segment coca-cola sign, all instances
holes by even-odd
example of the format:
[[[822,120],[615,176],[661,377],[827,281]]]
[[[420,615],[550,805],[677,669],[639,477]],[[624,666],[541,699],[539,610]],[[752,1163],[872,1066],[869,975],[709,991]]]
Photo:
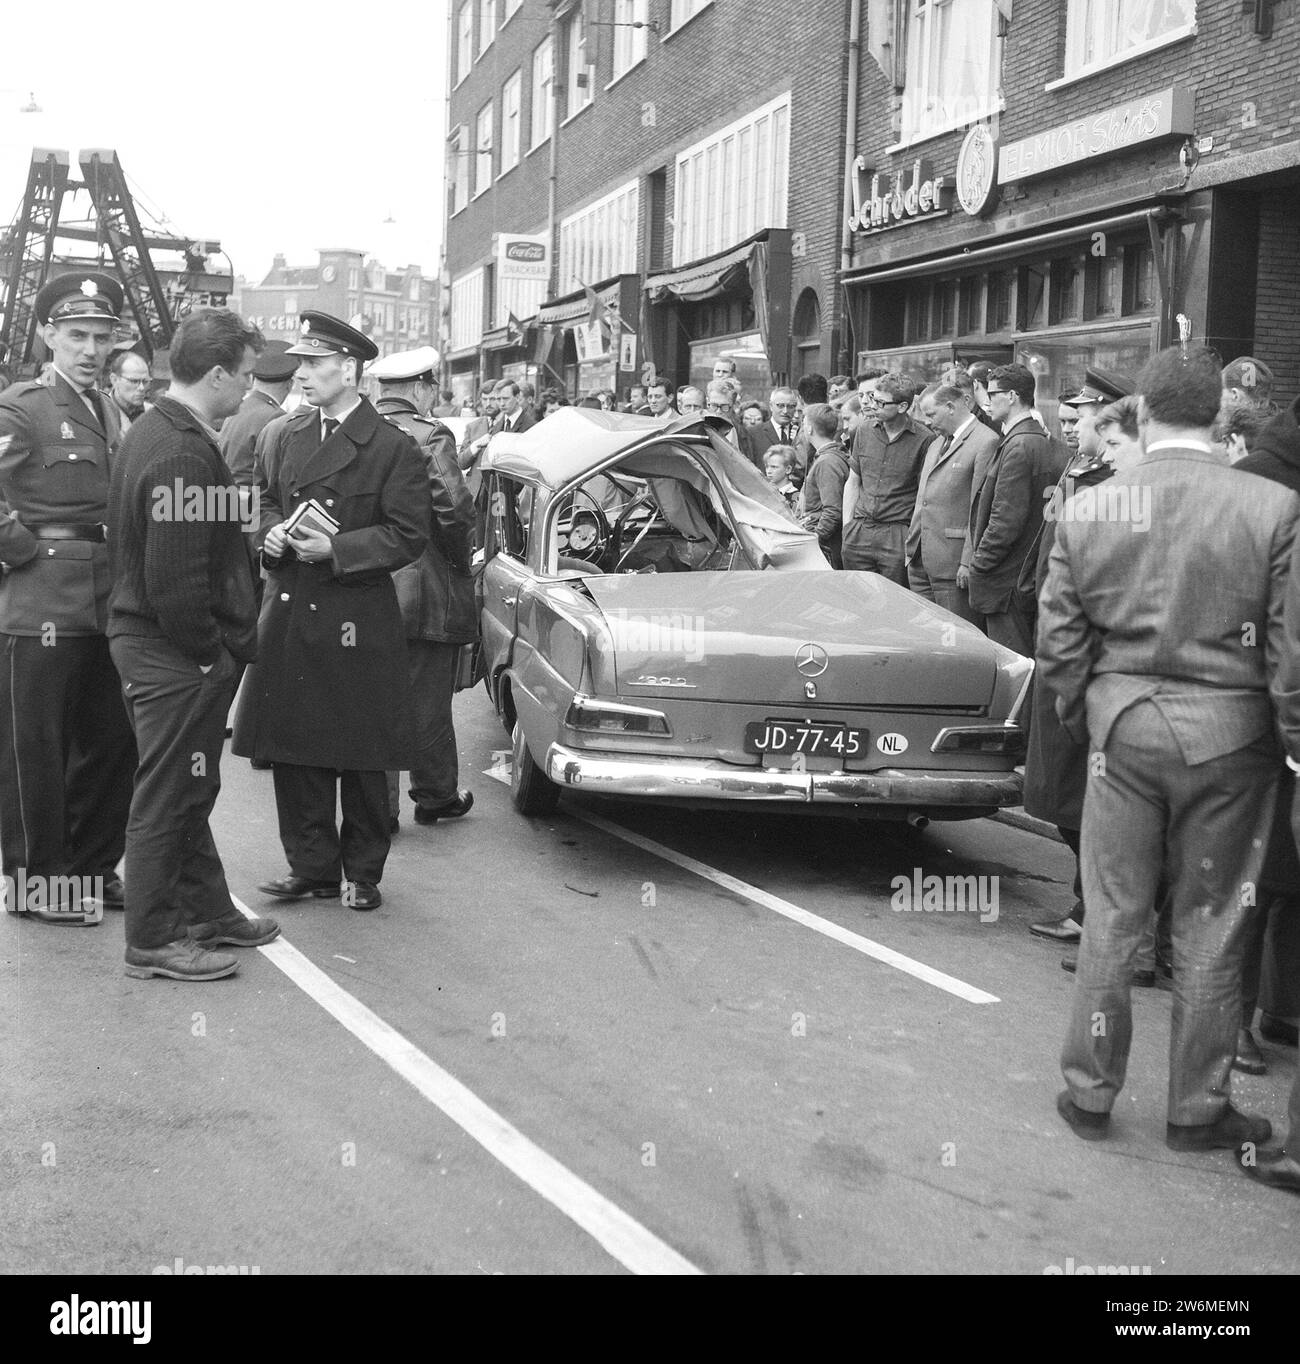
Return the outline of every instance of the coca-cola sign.
[[[505,255],[508,260],[539,263],[546,259],[546,247],[543,243],[526,240],[511,240],[506,244]]]
[[[495,239],[495,253],[497,264],[497,277],[499,282],[528,280],[545,284],[549,277],[550,269],[549,237],[545,235],[530,235],[499,233]]]

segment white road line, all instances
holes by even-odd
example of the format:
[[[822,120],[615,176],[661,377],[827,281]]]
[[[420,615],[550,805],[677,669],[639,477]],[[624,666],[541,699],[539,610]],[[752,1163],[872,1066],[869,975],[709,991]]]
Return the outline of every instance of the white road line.
[[[313,1000],[523,1182],[590,1235],[621,1265],[636,1274],[701,1274],[696,1267],[526,1137],[392,1027],[334,981],[284,938],[257,949]],[[234,904],[251,920],[259,917],[233,895]]]
[[[795,922],[973,1004],[1000,1003],[998,997],[900,953],[730,875],[587,811],[569,807],[567,812],[573,817],[738,894]]]

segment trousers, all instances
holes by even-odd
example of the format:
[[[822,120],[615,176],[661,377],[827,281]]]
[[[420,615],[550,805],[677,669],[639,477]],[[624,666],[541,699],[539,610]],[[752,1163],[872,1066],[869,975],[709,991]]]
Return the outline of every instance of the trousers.
[[[335,883],[345,880],[379,884],[390,846],[387,782],[385,771],[347,771],[276,762],[273,774],[280,838],[292,874]],[[341,803],[341,825],[335,814]]]
[[[1083,889],[1087,910],[1079,952],[1073,1004],[1060,1066],[1076,1106],[1089,1111],[1109,1113],[1124,1082],[1132,1034],[1130,975],[1139,944],[1152,916],[1162,866],[1169,880],[1174,969],[1167,1113],[1169,1123],[1191,1126],[1213,1123],[1227,1107],[1241,1004],[1242,960],[1254,900],[1241,887],[1258,882],[1275,798],[1277,766],[1272,740],[1261,740],[1235,752],[1191,767],[1185,763],[1176,738],[1156,705],[1148,699],[1133,706],[1114,722],[1099,763],[1091,761],[1081,835]]]
[[[456,668],[462,646],[438,641],[408,640],[408,668],[414,717],[417,758],[411,770],[410,795],[418,806],[430,808],[446,804],[456,796],[458,787],[457,745],[452,712]],[[389,809],[394,818],[400,813],[400,773],[392,772],[388,774]]]
[[[184,937],[188,926],[219,918],[235,909],[208,821],[218,794],[226,715],[232,702],[240,668],[225,649],[208,673],[164,639],[122,635],[111,642],[112,657],[120,674],[140,757],[125,835],[125,933],[128,946],[153,949]]]

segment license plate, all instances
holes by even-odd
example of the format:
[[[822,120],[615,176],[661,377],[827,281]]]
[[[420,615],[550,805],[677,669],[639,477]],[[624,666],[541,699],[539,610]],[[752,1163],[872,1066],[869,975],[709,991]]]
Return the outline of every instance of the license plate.
[[[746,724],[743,747],[745,752],[766,755],[797,755],[845,759],[860,756],[867,751],[868,731],[835,723],[773,720]]]

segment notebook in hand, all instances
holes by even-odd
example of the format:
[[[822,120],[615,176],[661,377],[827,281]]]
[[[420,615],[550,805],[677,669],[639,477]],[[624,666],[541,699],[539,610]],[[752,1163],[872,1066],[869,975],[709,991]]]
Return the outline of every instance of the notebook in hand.
[[[300,526],[306,529],[318,531],[332,537],[340,531],[340,523],[314,498],[301,503],[285,521],[286,533],[290,535]]]

